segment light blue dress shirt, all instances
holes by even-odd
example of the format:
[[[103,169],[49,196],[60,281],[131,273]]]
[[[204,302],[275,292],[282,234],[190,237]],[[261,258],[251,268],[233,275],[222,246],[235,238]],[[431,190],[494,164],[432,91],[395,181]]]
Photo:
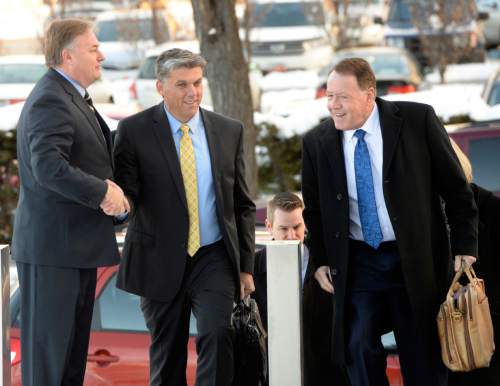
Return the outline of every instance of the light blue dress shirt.
[[[190,128],[189,132],[194,147],[197,179],[199,220],[200,230],[200,240],[201,246],[209,245],[221,239],[222,237],[217,217],[215,192],[214,187],[210,154],[205,129],[199,111],[186,123]],[[170,114],[164,105],[166,114],[172,133],[178,157],[180,156],[180,140],[183,134],[180,128],[182,123]]]

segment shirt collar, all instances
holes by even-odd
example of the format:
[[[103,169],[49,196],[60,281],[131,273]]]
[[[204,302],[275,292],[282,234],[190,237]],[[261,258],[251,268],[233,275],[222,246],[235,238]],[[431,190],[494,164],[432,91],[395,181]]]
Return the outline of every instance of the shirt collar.
[[[359,129],[360,129],[364,130],[368,135],[372,134],[376,131],[379,124],[379,113],[377,104],[375,103],[371,113],[368,118],[365,122]],[[355,130],[350,130],[344,131],[345,139],[349,141],[353,139],[354,133],[355,133],[357,129],[353,129]]]
[[[179,130],[180,132],[180,128],[183,123],[176,119],[168,110],[165,104],[163,106],[171,129],[173,134],[176,134]],[[200,116],[199,109],[196,113],[189,121],[185,122],[189,127],[192,134],[196,134],[196,132],[199,126]]]
[[[56,71],[73,85],[83,98],[86,92],[85,88],[83,87],[77,82],[70,77],[60,68],[55,67],[54,70]]]

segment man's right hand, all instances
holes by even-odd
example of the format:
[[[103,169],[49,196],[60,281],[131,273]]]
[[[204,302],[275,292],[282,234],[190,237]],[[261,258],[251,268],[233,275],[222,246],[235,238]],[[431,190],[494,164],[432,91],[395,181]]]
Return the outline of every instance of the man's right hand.
[[[121,188],[111,180],[107,179],[105,181],[108,186],[107,191],[105,197],[100,206],[104,213],[111,216],[115,216],[123,213],[130,209],[127,201]]]
[[[325,291],[332,294],[334,293],[334,289],[330,273],[330,269],[329,266],[320,266],[316,271],[314,275],[315,278],[318,282],[321,288]]]

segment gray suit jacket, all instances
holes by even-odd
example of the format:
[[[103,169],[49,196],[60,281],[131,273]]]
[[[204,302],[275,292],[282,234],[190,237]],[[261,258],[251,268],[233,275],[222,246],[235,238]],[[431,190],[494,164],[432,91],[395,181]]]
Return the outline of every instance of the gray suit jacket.
[[[186,249],[188,234],[188,217],[187,206],[179,161],[171,131],[162,103],[161,103],[120,122],[115,147],[116,181],[131,199],[134,209],[129,225],[117,282],[119,288],[142,296],[161,301],[169,301],[176,295],[182,283],[187,256]],[[218,220],[225,246],[232,263],[234,277],[239,290],[239,272],[253,272],[254,258],[254,229],[255,205],[249,196],[245,176],[243,153],[243,141],[244,131],[241,123],[212,112],[201,109],[201,114],[205,128],[211,159]]]
[[[111,179],[113,173],[110,132],[102,118],[98,116],[101,131],[93,112],[75,88],[55,70],[49,69],[36,85],[26,101],[21,114],[17,132],[17,148],[21,186],[18,207],[16,211],[12,247],[12,253],[15,260],[27,263],[61,267],[90,268],[118,263],[119,257],[114,231],[113,218],[104,214],[99,207],[105,195],[107,186],[103,179]]]

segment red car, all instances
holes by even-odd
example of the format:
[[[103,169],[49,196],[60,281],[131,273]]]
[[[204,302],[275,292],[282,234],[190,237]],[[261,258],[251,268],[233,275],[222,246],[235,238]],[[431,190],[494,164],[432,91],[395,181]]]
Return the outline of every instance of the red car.
[[[117,266],[98,269],[97,287],[85,381],[85,386],[144,386],[149,384],[149,356],[148,352],[150,339],[139,304],[139,297],[116,288],[115,284],[116,280]],[[19,294],[16,290],[11,299],[11,318],[12,322],[11,337],[11,356],[12,386],[21,386],[20,345],[19,319],[20,315],[19,304]],[[194,318],[190,319],[190,336],[188,344],[188,361],[186,374],[188,385],[193,386],[195,381],[197,355],[195,345],[196,326]]]
[[[98,269],[97,286],[85,382],[85,386],[143,386],[149,384],[149,363],[148,352],[150,340],[139,304],[139,297],[116,288],[115,284],[116,280],[117,266]],[[20,316],[19,299],[19,292],[15,291],[11,298],[11,342],[12,386],[21,386],[21,366],[19,320]],[[387,371],[391,386],[403,386],[399,364],[399,360],[395,350],[394,338],[388,335],[385,343],[389,351],[387,366]],[[188,343],[187,381],[189,386],[194,386],[195,380],[197,355],[195,346],[196,324],[193,315],[190,321],[190,337]]]

